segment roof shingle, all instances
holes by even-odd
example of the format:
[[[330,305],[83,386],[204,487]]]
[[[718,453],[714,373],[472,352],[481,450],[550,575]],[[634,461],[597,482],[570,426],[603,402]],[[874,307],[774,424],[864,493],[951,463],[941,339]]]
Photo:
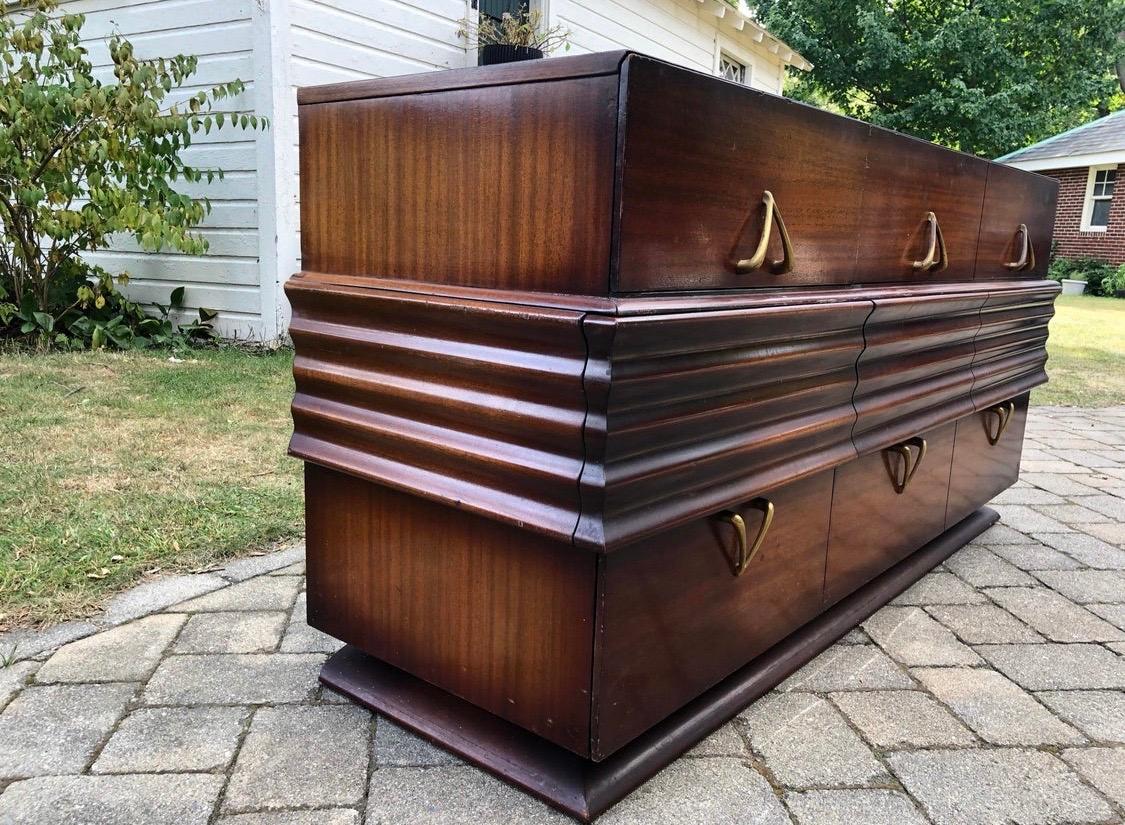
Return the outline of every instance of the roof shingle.
[[[1007,163],[1052,158],[1061,158],[1125,150],[1125,110],[1120,110],[1106,116],[1005,155],[996,160]]]

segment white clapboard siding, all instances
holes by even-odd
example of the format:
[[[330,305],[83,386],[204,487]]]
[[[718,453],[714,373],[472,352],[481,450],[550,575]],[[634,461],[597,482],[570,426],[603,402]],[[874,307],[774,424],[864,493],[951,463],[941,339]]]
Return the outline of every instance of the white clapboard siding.
[[[780,59],[765,47],[753,41],[751,27],[747,26],[740,32],[733,26],[735,11],[727,10],[729,21],[716,16],[717,0],[549,0],[549,12],[551,25],[561,25],[570,31],[571,54],[624,48],[639,51],[667,61],[708,73],[715,72],[720,49],[751,68],[750,86],[780,94],[784,77]]]
[[[278,183],[278,227],[286,236],[283,243],[279,238],[277,263],[279,284],[300,268],[299,247],[299,199],[296,88],[307,86],[462,67],[470,64],[464,41],[456,36],[462,19],[467,16],[469,7],[467,0],[289,0],[288,13],[289,86],[284,109],[276,113],[278,123],[274,137],[279,144],[277,175],[288,179]],[[278,294],[281,327],[287,323],[289,308],[279,288]]]
[[[205,256],[184,255],[171,250],[145,254],[131,237],[118,236],[109,250],[88,255],[90,260],[112,272],[127,271],[132,278],[125,292],[136,301],[166,303],[173,288],[184,285],[186,305],[193,310],[201,306],[220,310],[217,326],[223,334],[241,337],[262,337],[259,259],[258,140],[271,141],[273,136],[227,125],[194,134],[183,158],[194,167],[224,169],[225,178],[208,183],[179,182],[175,188],[188,195],[209,198],[213,208],[198,230],[211,246]],[[198,56],[198,69],[183,88],[173,91],[165,100],[165,107],[184,101],[196,92],[239,78],[247,84],[244,93],[220,102],[219,110],[232,113],[258,112],[252,12],[258,0],[66,0],[62,9],[87,15],[81,39],[101,81],[113,83],[112,65],[106,40],[116,31],[131,41],[137,57],[144,59],[186,54]]]

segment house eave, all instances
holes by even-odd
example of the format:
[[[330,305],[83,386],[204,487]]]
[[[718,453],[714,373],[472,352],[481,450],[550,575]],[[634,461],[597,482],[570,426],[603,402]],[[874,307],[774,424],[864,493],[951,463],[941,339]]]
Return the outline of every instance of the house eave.
[[[718,26],[728,25],[779,58],[783,64],[805,71],[810,71],[814,65],[779,38],[773,35],[750,14],[740,6],[736,8],[723,0],[696,0],[701,5],[708,5],[716,17]]]
[[[1077,155],[1068,155],[1036,158],[1025,160],[1016,159],[1010,160],[998,159],[1001,163],[1028,171],[1038,171],[1119,164],[1125,163],[1125,148],[1110,151]]]

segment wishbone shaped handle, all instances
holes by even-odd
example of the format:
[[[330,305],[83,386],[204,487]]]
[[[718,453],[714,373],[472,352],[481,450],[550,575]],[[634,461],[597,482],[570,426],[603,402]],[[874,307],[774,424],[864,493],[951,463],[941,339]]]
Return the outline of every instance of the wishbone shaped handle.
[[[737,546],[734,564],[734,576],[740,576],[762,547],[773,520],[775,512],[775,505],[767,498],[757,498],[750,502],[747,506],[757,509],[763,514],[763,519],[754,541],[748,547],[748,534],[745,522],[741,515],[733,511],[726,511],[722,514],[722,518],[732,525],[736,531]]]
[[[885,454],[888,458],[885,462],[889,474],[896,494],[903,493],[921,465],[927,450],[927,441],[921,437],[916,437],[886,449]],[[897,455],[902,458],[901,471],[897,463],[888,459],[890,455]],[[916,454],[909,448],[916,447]]]
[[[999,441],[1011,420],[1015,412],[1014,402],[1008,402],[985,410],[985,424],[986,434],[990,445],[995,446]],[[995,433],[993,433],[990,422],[993,415],[997,418],[997,427]]]
[[[1026,224],[1021,223],[1017,229],[1017,233],[1022,237],[1021,248],[1019,259],[1013,262],[1007,262],[1003,265],[1008,269],[1014,271],[1022,271],[1028,269],[1032,269],[1036,266],[1036,262],[1034,248],[1029,236],[1029,232]]]
[[[941,272],[947,267],[948,263],[947,251],[942,233],[934,211],[926,212],[925,220],[929,227],[929,242],[927,254],[923,259],[914,261],[912,266],[916,270],[926,272]]]
[[[793,248],[783,219],[774,197],[769,190],[764,190],[762,202],[766,208],[763,227],[757,248],[750,258],[738,260],[735,264],[735,271],[740,274],[747,274],[761,268],[766,262],[767,250],[775,218],[782,245],[783,257],[779,260],[770,261],[769,269],[777,274],[784,274],[792,270]]]

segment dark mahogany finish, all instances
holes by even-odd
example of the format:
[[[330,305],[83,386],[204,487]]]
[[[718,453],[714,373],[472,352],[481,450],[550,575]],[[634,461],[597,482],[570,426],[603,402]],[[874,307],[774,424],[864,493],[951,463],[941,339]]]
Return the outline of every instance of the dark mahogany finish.
[[[976,279],[983,280],[1002,278],[1045,278],[1049,261],[1056,209],[1057,181],[1041,176],[1029,176],[1017,169],[999,164],[989,164],[984,205],[976,256]],[[1017,231],[1021,224],[1028,226],[1035,263],[1017,271],[1009,265],[1020,262],[1022,241]]]
[[[825,582],[825,601],[830,604],[845,596],[941,533],[945,528],[945,509],[954,444],[955,424],[918,434],[926,441],[927,448],[916,473],[901,494],[893,488],[891,473],[899,457],[884,449],[870,453],[838,469],[836,475],[836,491],[833,498]]]
[[[455,510],[309,464],[306,475],[308,547],[308,616],[311,624],[433,684],[584,756],[589,753],[590,684],[595,590],[595,556],[586,553],[562,552],[549,540],[463,511]]]
[[[308,271],[479,287],[593,295],[884,282],[934,283],[1044,275],[1057,185],[1053,180],[1002,166],[646,57],[622,52],[330,86],[300,91],[302,260]],[[782,257],[776,229],[772,231],[767,266],[741,273],[735,263],[750,256],[762,235],[764,191],[773,193],[793,243],[792,269],[783,275],[768,263]],[[1016,228],[1028,224],[1039,266],[1016,272],[1002,266]],[[948,252],[943,266],[917,270],[930,245],[926,215],[935,214]]]
[[[632,741],[603,762],[585,760],[526,731],[349,646],[332,655],[319,677],[327,686],[388,717],[584,822],[589,822],[805,664],[998,520],[997,512],[983,507],[794,633]]]
[[[956,424],[956,434],[945,526],[951,526],[976,509],[976,502],[991,499],[1015,483],[1018,477],[1029,399],[1028,393],[1010,401],[1012,405],[1011,418],[997,439],[996,435],[1001,424],[1004,405],[995,405],[997,412],[993,413],[990,408],[961,419]]]
[[[824,472],[770,491],[767,498],[775,505],[774,522],[761,549],[739,577],[732,575],[736,545],[733,527],[720,516],[701,519],[607,555],[602,565],[596,691],[601,709],[592,741],[593,758],[603,758],[628,742],[817,615],[821,608],[833,473]],[[745,506],[734,509],[743,517],[752,536],[765,518],[761,511]]]
[[[350,644],[324,667],[324,681],[582,819],[599,814],[995,520],[982,505],[1017,478],[1029,389],[1045,381],[1046,333],[1058,285],[1044,279],[1055,185],[1044,179],[634,54],[614,53],[337,85],[300,92],[303,271],[288,282],[295,350],[292,454],[306,461],[309,622]],[[792,240],[788,257],[775,221],[761,266],[751,265],[771,200]],[[1017,267],[1025,236],[1036,256]]]

